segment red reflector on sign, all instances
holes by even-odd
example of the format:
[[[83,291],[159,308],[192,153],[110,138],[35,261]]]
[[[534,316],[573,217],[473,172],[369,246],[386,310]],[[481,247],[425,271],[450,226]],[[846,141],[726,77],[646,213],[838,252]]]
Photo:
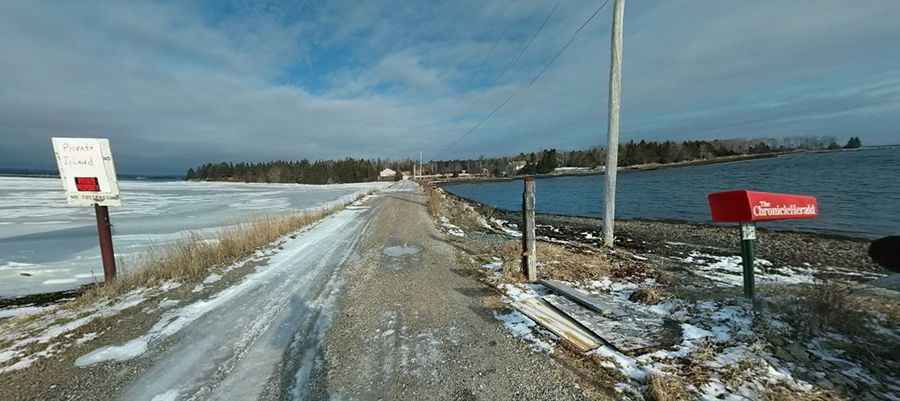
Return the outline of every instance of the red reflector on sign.
[[[81,192],[100,192],[98,178],[94,177],[75,177],[76,189]]]

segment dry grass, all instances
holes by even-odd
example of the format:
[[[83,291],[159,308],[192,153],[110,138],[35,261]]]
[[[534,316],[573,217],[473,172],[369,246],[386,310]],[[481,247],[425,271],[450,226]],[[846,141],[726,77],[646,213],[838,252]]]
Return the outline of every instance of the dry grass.
[[[678,376],[674,375],[659,373],[652,373],[648,379],[648,385],[644,395],[646,400],[651,401],[686,401],[691,399],[685,384]]]
[[[853,335],[865,333],[867,316],[865,309],[851,293],[851,288],[846,285],[830,282],[807,287],[799,290],[795,301],[789,310],[808,332],[815,333],[830,329]]]
[[[661,289],[653,287],[645,288],[639,289],[634,292],[630,295],[629,300],[633,302],[637,302],[650,305],[655,305],[661,302],[664,297]]]
[[[333,208],[282,216],[268,216],[224,229],[214,238],[204,238],[196,234],[189,234],[175,244],[149,252],[136,262],[134,266],[128,269],[134,273],[119,276],[116,281],[91,288],[66,306],[76,307],[96,302],[105,298],[112,298],[137,288],[153,286],[172,280],[187,282],[198,282],[205,278],[212,269],[234,263],[243,258],[251,255],[258,249],[272,243],[283,236],[315,222],[344,207]]]
[[[439,189],[435,185],[428,184],[426,188],[428,193],[427,206],[430,213],[432,217],[436,218],[440,215],[441,209],[442,195]]]
[[[844,401],[847,399],[830,392],[822,391],[817,391],[805,392],[792,390],[782,387],[775,387],[769,389],[764,393],[760,395],[760,401]]]

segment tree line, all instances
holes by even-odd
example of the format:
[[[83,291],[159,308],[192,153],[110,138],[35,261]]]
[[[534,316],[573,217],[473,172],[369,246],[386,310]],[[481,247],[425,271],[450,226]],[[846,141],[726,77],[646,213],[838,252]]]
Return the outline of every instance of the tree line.
[[[720,157],[806,150],[840,149],[836,138],[829,136],[801,136],[799,137],[748,139],[669,141],[631,141],[619,145],[618,164],[623,167],[647,164],[663,164],[714,159]],[[577,167],[594,169],[605,165],[606,149],[601,147],[594,147],[587,149],[565,151],[552,149],[510,156],[487,158],[480,158],[476,160],[451,160],[433,161],[426,166],[425,174],[432,171],[436,174],[480,173],[492,176],[506,176],[538,174],[547,174],[559,167]],[[861,139],[854,137],[842,148],[853,148],[862,146]]]
[[[412,172],[415,164],[413,160],[358,159],[349,158],[341,160],[322,160],[278,161],[254,163],[207,163],[187,171],[186,180],[197,180],[317,184],[360,182],[378,180],[380,171],[389,168],[397,172],[397,179],[405,172]],[[842,147],[834,137],[783,137],[782,138],[672,141],[630,141],[619,146],[619,166],[631,166],[649,164],[663,164],[712,159],[725,156],[748,155],[800,150],[847,149],[862,147],[860,137],[853,137]],[[565,151],[553,149],[515,155],[464,160],[444,160],[430,161],[423,166],[423,174],[454,175],[465,173],[495,176],[511,176],[529,174],[548,174],[561,167],[589,168],[594,169],[605,165],[606,150],[600,146],[586,149]]]
[[[187,180],[230,181],[247,182],[322,184],[361,182],[377,180],[381,171],[387,168],[395,169],[398,173],[397,179],[400,171],[410,170],[414,162],[410,160],[396,161],[377,159],[360,159],[348,158],[341,160],[323,160],[277,161],[253,163],[240,162],[236,163],[225,162],[213,163],[207,163],[188,170],[185,176]]]

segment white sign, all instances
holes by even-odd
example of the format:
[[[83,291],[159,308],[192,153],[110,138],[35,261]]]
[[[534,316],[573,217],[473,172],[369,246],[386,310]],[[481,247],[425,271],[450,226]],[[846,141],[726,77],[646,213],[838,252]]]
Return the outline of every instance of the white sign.
[[[74,206],[92,206],[96,204],[103,206],[121,206],[120,194],[114,164],[108,139],[100,138],[51,138],[60,176],[65,190],[68,204]]]
[[[741,240],[756,240],[757,238],[755,225],[751,223],[745,223],[740,225],[741,231]]]

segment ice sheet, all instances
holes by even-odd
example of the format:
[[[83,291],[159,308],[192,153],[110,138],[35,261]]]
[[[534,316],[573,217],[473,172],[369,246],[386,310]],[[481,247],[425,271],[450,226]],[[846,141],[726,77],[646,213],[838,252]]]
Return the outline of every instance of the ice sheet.
[[[221,228],[261,215],[276,214],[319,207],[393,184],[384,182],[324,185],[274,184],[167,181],[121,181],[123,207],[111,209],[114,245],[121,272],[127,272],[136,258],[152,247],[158,247],[177,240],[191,232],[198,232],[202,235],[211,235]],[[98,250],[94,215],[92,208],[73,208],[66,205],[60,181],[56,178],[0,177],[0,298],[70,289],[80,285],[102,280],[103,274]]]

